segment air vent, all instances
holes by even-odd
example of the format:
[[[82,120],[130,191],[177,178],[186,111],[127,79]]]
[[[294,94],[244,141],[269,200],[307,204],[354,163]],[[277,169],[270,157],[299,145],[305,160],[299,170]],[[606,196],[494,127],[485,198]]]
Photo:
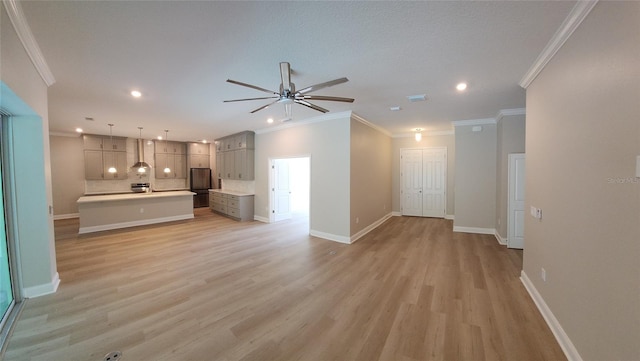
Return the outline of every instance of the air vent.
[[[407,96],[407,99],[411,102],[415,102],[424,101],[428,98],[426,98],[426,94],[421,94],[417,95],[413,95]]]

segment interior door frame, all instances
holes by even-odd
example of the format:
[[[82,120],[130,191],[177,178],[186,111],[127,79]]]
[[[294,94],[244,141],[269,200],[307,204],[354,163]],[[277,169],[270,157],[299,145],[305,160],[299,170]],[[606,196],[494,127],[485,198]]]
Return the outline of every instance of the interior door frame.
[[[400,160],[399,164],[400,178],[400,198],[401,216],[402,213],[404,198],[402,194],[403,188],[403,170],[402,161],[403,151],[408,150],[432,150],[443,151],[445,156],[445,162],[443,171],[444,203],[444,218],[447,219],[447,199],[448,191],[447,187],[448,177],[448,148],[445,146],[435,146],[431,147],[412,147],[400,148]],[[424,176],[423,181],[424,183]]]
[[[275,223],[275,215],[273,211],[275,205],[274,192],[273,190],[275,181],[272,166],[275,160],[284,159],[290,159],[305,158],[309,159],[309,171],[310,175],[309,180],[311,180],[311,171],[312,163],[311,165],[312,158],[310,154],[305,154],[301,155],[282,156],[276,157],[270,157],[267,159],[268,175],[268,187],[269,201],[268,205],[269,223]],[[309,183],[309,221],[312,215],[311,212],[312,207],[311,204],[311,195],[312,193],[311,186],[312,188],[311,181]]]

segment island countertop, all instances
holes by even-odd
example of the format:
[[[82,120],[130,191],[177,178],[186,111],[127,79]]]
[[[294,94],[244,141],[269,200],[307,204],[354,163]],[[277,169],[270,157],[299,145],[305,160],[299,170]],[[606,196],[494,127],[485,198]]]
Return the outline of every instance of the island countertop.
[[[111,201],[134,200],[139,200],[149,198],[174,197],[179,196],[192,196],[196,194],[189,191],[155,191],[157,192],[141,193],[136,193],[112,194],[94,195],[84,196],[80,197],[77,201],[78,204],[84,203],[107,202]]]
[[[215,193],[221,193],[233,195],[238,196],[250,196],[254,195],[253,193],[249,193],[238,191],[229,190],[215,189],[210,189],[207,191]]]

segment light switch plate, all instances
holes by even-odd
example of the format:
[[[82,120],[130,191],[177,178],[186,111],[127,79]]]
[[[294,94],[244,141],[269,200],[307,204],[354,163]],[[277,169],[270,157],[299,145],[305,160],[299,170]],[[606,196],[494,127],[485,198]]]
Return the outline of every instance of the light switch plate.
[[[639,154],[636,158],[636,177],[640,177],[640,156]]]

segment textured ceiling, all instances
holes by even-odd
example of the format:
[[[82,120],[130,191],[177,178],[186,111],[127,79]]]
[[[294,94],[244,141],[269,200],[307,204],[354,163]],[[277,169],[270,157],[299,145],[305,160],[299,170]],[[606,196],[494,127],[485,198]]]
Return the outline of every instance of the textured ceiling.
[[[170,129],[169,138],[184,141],[215,138],[243,130],[258,130],[279,125],[266,123],[266,118],[283,119],[285,110],[278,104],[253,114],[248,112],[270,101],[223,103],[225,99],[265,96],[261,92],[224,82],[229,78],[277,91],[280,83],[278,62],[291,62],[292,80],[298,88],[346,76],[350,81],[312,94],[351,97],[356,99],[353,104],[321,101],[315,103],[334,112],[350,110],[394,135],[407,134],[417,127],[432,131],[451,129],[450,121],[493,117],[501,110],[525,107],[525,91],[517,85],[574,6],[574,1],[444,2],[302,2],[120,1],[23,1],[23,11],[56,81],[49,89],[49,118],[51,132],[71,132],[79,126],[89,133],[108,133],[107,123],[114,123],[113,135],[138,137],[138,126],[144,127],[143,135],[149,139]],[[322,114],[294,104],[293,116],[294,122]],[[425,93],[429,101],[410,103],[405,96]],[[460,95],[454,88],[459,81],[469,82],[469,89]],[[128,93],[138,88],[144,96],[135,100]],[[402,111],[390,112],[389,106],[400,106]]]

